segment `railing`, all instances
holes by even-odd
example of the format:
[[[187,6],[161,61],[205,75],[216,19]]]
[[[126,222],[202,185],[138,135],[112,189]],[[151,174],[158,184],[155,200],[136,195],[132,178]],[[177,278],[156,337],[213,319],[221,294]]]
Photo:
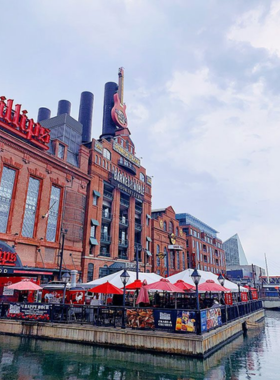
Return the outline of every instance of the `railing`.
[[[128,247],[128,240],[119,240],[119,247],[126,248]]]
[[[128,224],[128,220],[129,219],[125,218],[120,217],[119,221],[120,225],[127,227],[129,223]]]
[[[135,207],[135,211],[138,213],[142,213],[142,207],[136,206]]]
[[[112,216],[111,217],[111,213],[104,211],[102,211],[102,218],[104,219],[111,220]]]
[[[137,223],[135,223],[135,230],[141,231],[142,229],[142,225]]]
[[[111,242],[111,237],[107,234],[101,233],[101,240],[100,238],[101,243],[110,244]]]
[[[120,204],[128,208],[129,206],[129,202],[127,200],[120,198]]]
[[[262,300],[255,300],[244,303],[238,303],[233,305],[221,306],[198,310],[182,308],[180,309],[164,307],[164,305],[160,305],[156,307],[138,307],[129,306],[126,302],[126,307],[116,306],[94,305],[77,305],[49,304],[39,303],[35,304],[21,303],[0,303],[0,318],[4,319],[25,320],[36,322],[67,323],[85,323],[97,326],[107,326],[120,327],[122,324],[122,317],[124,312],[126,316],[125,321],[126,327],[141,328],[141,324],[136,323],[142,318],[144,323],[148,324],[142,328],[147,328],[172,332],[191,333],[202,334],[209,331],[262,309]],[[161,325],[158,321],[160,314],[164,314],[163,324]],[[212,314],[216,318],[213,324],[208,324],[208,312],[210,315],[210,322],[213,322]],[[170,327],[166,328],[166,321],[170,319]],[[184,329],[179,329],[180,325],[186,326]],[[184,325],[184,323],[186,317],[188,322]],[[139,312],[139,318],[136,316]]]
[[[113,194],[107,191],[104,191],[103,193],[103,197],[104,197],[111,200],[113,199]]]

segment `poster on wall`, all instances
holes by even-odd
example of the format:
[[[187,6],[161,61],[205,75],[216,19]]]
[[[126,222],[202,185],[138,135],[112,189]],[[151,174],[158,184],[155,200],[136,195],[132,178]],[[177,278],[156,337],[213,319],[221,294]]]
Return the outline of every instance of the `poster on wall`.
[[[44,305],[39,303],[35,304],[25,304],[11,303],[7,315],[8,318],[15,319],[31,320],[44,321],[48,321],[50,318],[50,305]]]
[[[177,317],[176,322],[175,331],[187,333],[188,332],[192,332],[192,333],[196,331],[196,316],[195,312],[179,311],[177,313]]]
[[[153,309],[127,309],[127,321],[128,327],[140,329],[154,329],[155,325],[153,313]]]

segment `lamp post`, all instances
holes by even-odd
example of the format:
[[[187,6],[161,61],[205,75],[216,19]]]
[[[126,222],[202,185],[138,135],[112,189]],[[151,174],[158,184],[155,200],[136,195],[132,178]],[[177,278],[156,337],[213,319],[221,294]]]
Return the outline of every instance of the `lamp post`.
[[[222,274],[220,273],[218,277],[218,280],[221,286],[224,286],[224,282],[225,280]],[[222,292],[222,301],[224,304],[224,292]]]
[[[128,282],[130,277],[129,273],[127,273],[126,268],[120,276],[122,282],[124,286],[123,289],[123,309],[122,320],[122,324],[121,328],[123,329],[127,328],[125,326],[125,292],[126,288],[125,287],[127,283]]]
[[[59,280],[61,280],[62,272],[63,255],[64,251],[64,247],[65,235],[66,235],[68,231],[66,228],[65,230],[61,229],[62,242],[61,246],[60,257],[59,274]]]
[[[69,272],[65,272],[62,276],[62,280],[64,283],[63,299],[63,307],[65,304],[66,288],[67,284],[69,281],[71,276],[70,276]]]
[[[239,297],[238,301],[241,302],[241,296],[240,289],[241,283],[240,279],[237,280],[238,292],[239,296],[237,297]]]
[[[197,269],[194,269],[193,273],[191,275],[193,281],[196,287],[196,296],[197,306],[197,310],[199,310],[200,309],[199,304],[198,289],[198,285],[200,281],[201,277],[202,276],[198,273]]]

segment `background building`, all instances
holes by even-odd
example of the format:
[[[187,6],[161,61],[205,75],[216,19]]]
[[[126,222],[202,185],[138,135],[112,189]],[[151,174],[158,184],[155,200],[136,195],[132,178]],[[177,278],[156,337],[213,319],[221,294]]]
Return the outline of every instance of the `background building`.
[[[210,271],[217,274],[221,273],[225,273],[226,269],[225,255],[222,246],[222,241],[217,238],[217,231],[203,222],[191,215],[186,213],[176,214],[176,218],[179,222],[180,227],[182,228],[186,235],[187,255],[188,267],[195,268],[207,271]]]
[[[248,265],[248,262],[244,251],[241,244],[238,234],[235,234],[230,238],[223,243],[223,248],[225,252],[226,260],[226,264],[227,268],[234,265]]]
[[[186,252],[186,236],[181,227],[179,227],[179,222],[175,217],[175,212],[171,206],[163,209],[152,210],[152,218],[151,222],[152,232],[152,245],[153,267],[154,272],[163,276],[169,276],[179,272],[188,268],[188,264]]]

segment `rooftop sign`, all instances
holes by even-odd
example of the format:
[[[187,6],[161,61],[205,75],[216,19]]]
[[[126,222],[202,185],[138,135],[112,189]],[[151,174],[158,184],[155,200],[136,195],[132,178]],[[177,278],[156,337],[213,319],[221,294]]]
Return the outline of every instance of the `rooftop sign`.
[[[50,140],[50,130],[41,126],[39,123],[35,123],[33,119],[28,119],[26,115],[27,111],[25,110],[21,111],[21,104],[16,104],[13,110],[13,103],[14,101],[10,99],[5,103],[6,98],[2,95],[0,98],[0,127],[1,127],[10,131],[16,135],[27,140],[42,149],[47,150],[49,149],[48,144]]]
[[[136,157],[131,153],[129,152],[123,147],[115,141],[114,141],[113,145],[113,149],[128,160],[129,161],[134,164],[138,167],[140,167],[141,166],[140,159]]]

